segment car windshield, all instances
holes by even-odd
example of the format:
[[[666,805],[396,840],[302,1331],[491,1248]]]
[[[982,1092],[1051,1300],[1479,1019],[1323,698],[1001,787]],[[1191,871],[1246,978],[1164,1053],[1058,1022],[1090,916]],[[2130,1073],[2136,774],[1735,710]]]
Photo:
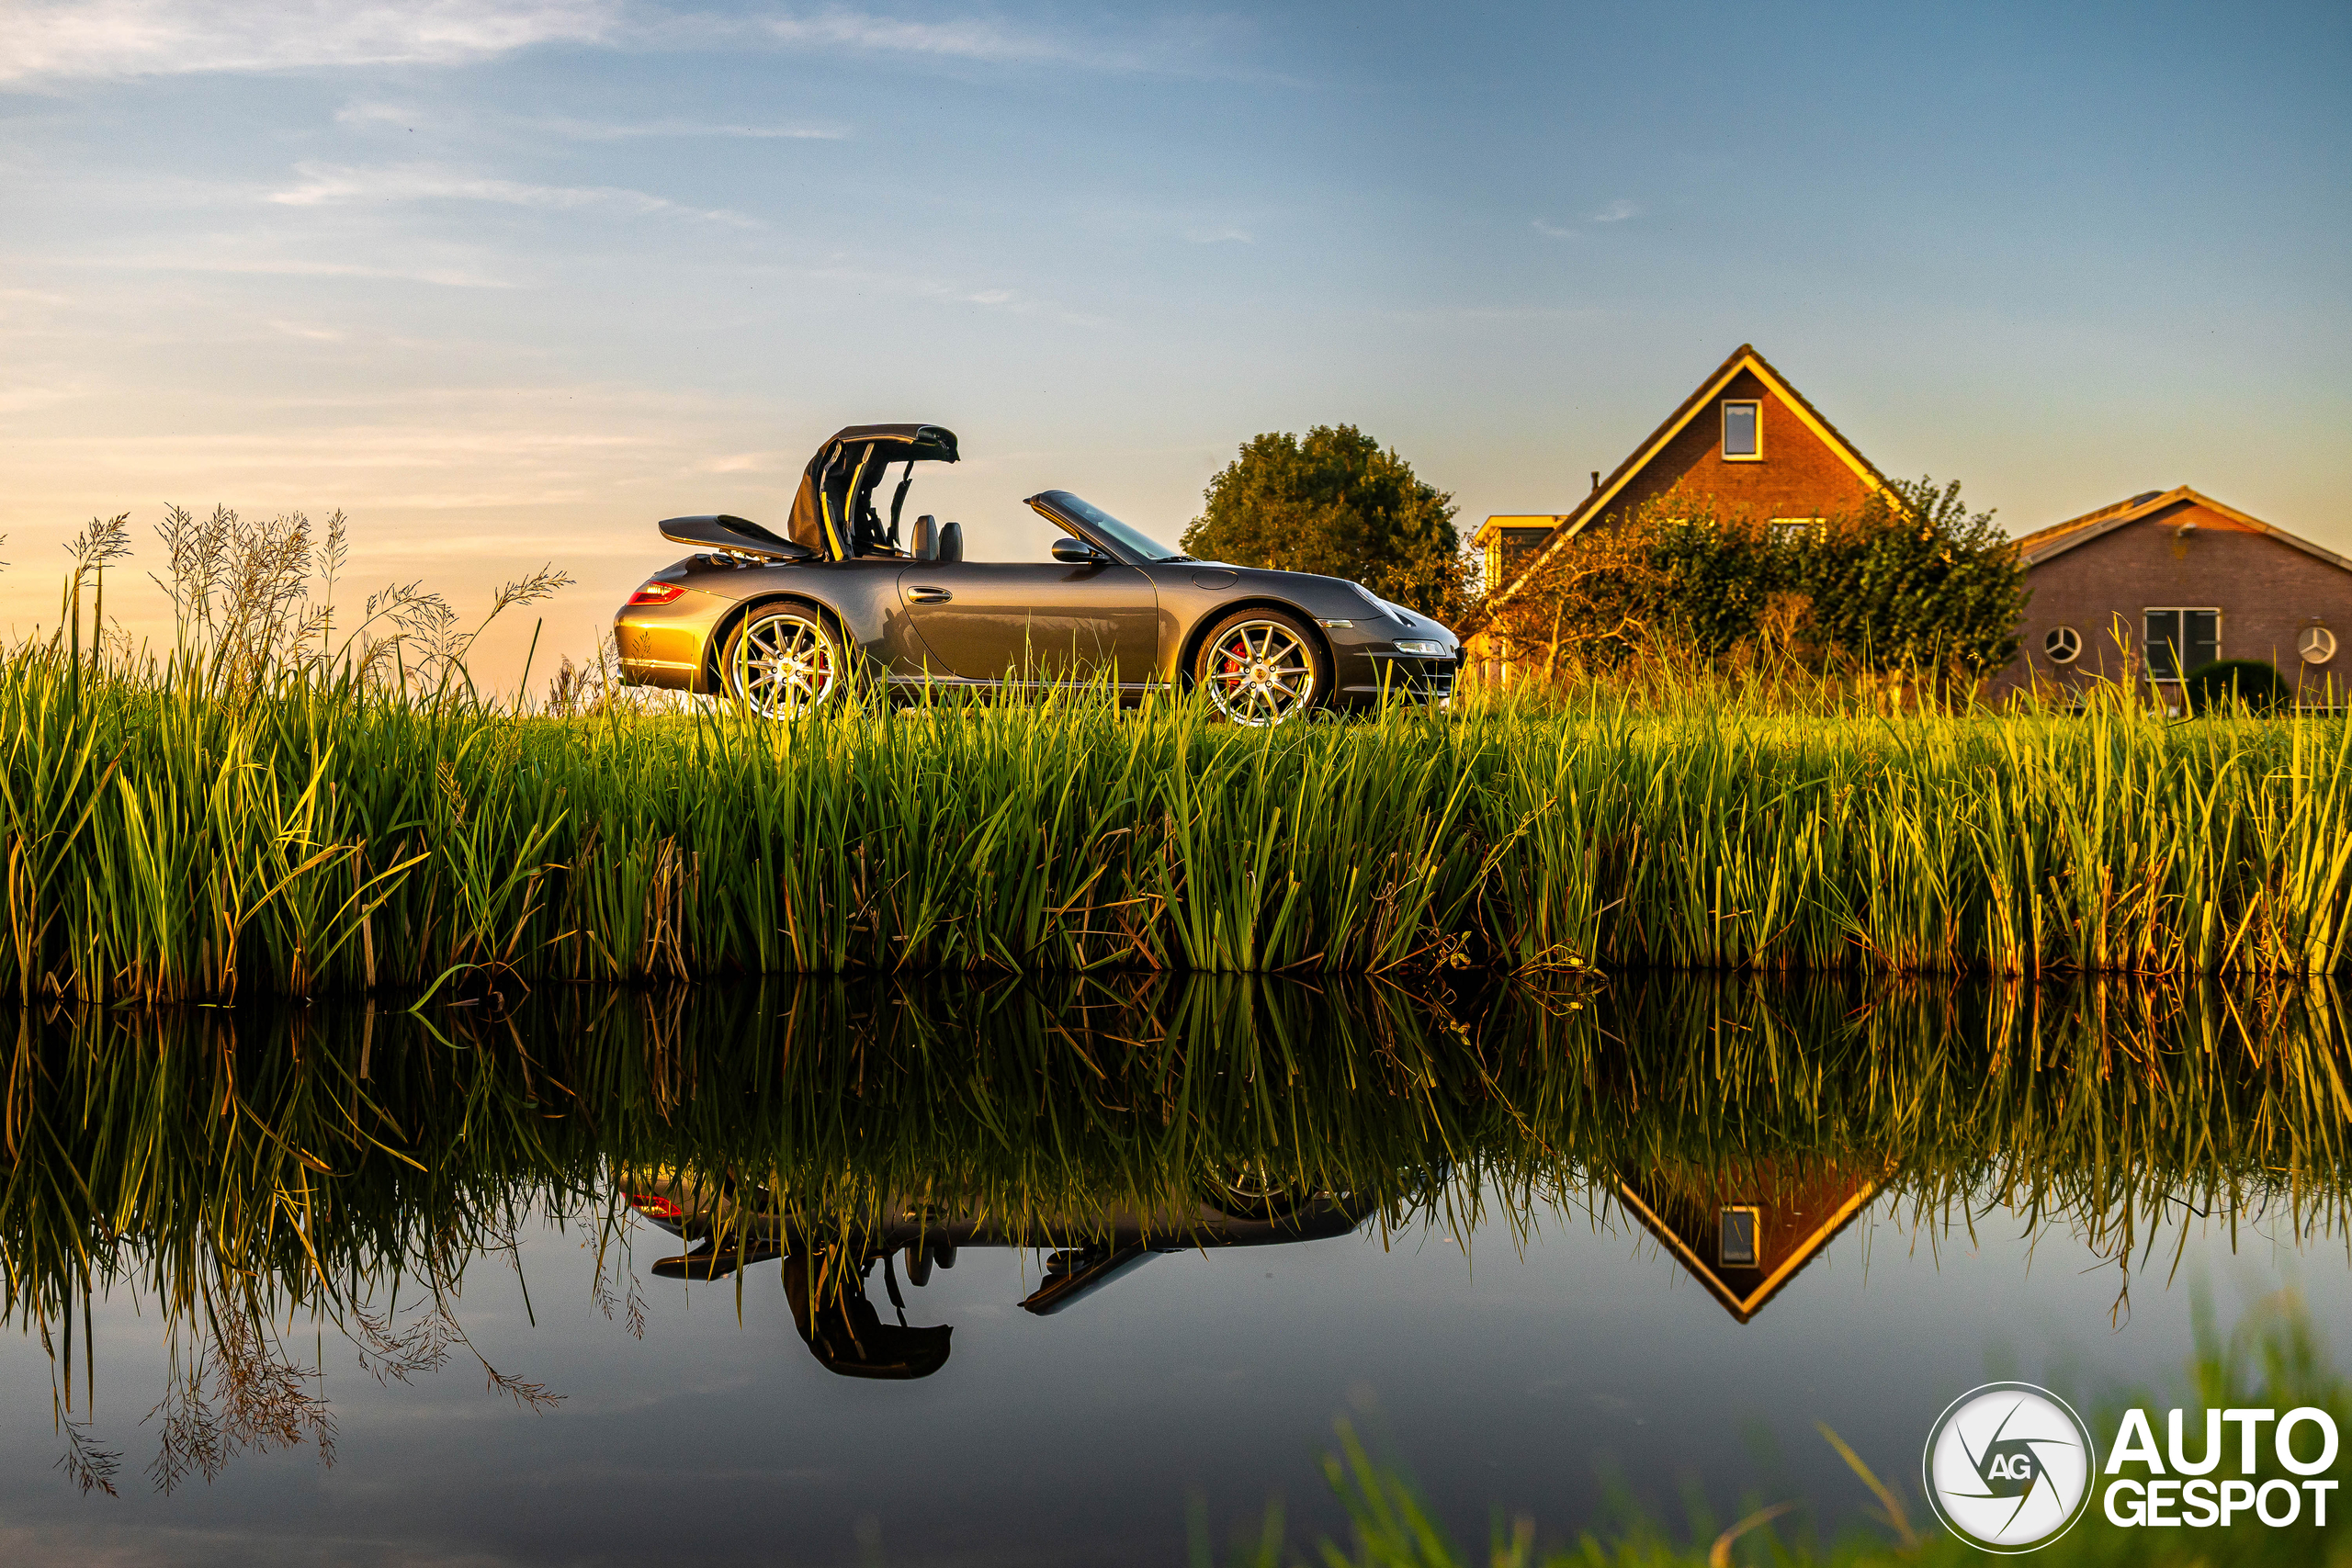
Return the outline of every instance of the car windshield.
[[[1054,499],[1064,508],[1139,560],[1149,563],[1181,562],[1193,558],[1170,548],[1098,507],[1069,492],[1057,492]]]

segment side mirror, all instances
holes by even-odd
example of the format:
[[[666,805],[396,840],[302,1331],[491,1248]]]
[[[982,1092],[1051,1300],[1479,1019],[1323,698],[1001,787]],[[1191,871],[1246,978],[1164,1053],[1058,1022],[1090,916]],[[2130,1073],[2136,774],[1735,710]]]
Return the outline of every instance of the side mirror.
[[[1052,547],[1052,556],[1057,562],[1083,565],[1108,563],[1109,558],[1088,543],[1073,537],[1064,537],[1056,541]]]

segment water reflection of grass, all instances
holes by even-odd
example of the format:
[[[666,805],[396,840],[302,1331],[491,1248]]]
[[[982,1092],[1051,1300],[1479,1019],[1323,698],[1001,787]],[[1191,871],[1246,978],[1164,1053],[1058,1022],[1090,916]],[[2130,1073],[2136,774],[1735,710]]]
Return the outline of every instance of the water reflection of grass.
[[[0,1235],[8,1318],[38,1328],[57,1355],[59,1415],[74,1414],[91,1292],[132,1280],[190,1339],[178,1373],[190,1422],[171,1473],[204,1472],[235,1444],[320,1440],[324,1414],[288,1398],[287,1326],[301,1313],[340,1331],[389,1379],[470,1358],[454,1293],[469,1262],[500,1253],[543,1206],[597,1238],[599,1297],[616,1318],[633,1314],[614,1172],[671,1166],[759,1185],[850,1235],[910,1199],[1066,1238],[1091,1213],[1192,1200],[1204,1178],[1245,1168],[1279,1186],[1373,1199],[1379,1225],[1529,1224],[1561,1203],[1613,1224],[1616,1184],[1630,1178],[1702,1189],[1725,1173],[1857,1163],[1939,1230],[2001,1206],[2135,1265],[2185,1213],[2275,1215],[2301,1235],[2343,1223],[2347,1052],[2334,990],[2322,982],[2250,989],[1657,981],[1419,995],[1375,985],[1120,975],[926,985],[830,981],[639,992],[550,989],[503,1011],[487,1002],[417,1015],[359,1007],[285,1011],[62,1010],[22,1014],[6,1078]],[[528,1404],[548,1391],[482,1362],[492,1387]],[[401,1284],[415,1307],[394,1321],[381,1307]]]
[[[1557,714],[1504,705],[1255,732],[1215,723],[1201,701],[1158,701],[1133,714],[1080,690],[976,709],[842,707],[785,726],[718,712],[544,719],[306,674],[220,685],[85,667],[55,647],[0,657],[0,829],[11,844],[0,985],[15,996],[150,1001],[420,989],[460,964],[528,978],[631,983],[787,972],[1137,969],[1363,972],[1460,960],[1505,972],[1577,964],[1922,971],[2314,974],[2343,965],[2352,906],[2352,732],[2339,719],[2213,717],[2177,726],[2123,711],[1876,718],[1780,713],[1699,692],[1651,711],[1592,703]]]
[[[1307,1562],[1340,1568],[1951,1568],[1987,1561],[1987,1554],[1938,1528],[1902,1477],[1917,1474],[1917,1455],[1892,1455],[1877,1472],[1823,1427],[1882,1506],[1865,1512],[1876,1527],[1823,1531],[1793,1503],[1751,1495],[1737,1520],[1722,1521],[1694,1490],[1679,1529],[1642,1508],[1620,1487],[1600,1520],[1565,1539],[1544,1540],[1533,1517],[1495,1518],[1484,1551],[1464,1550],[1420,1497],[1401,1461],[1374,1454],[1344,1419],[1337,1427],[1338,1448],[1322,1458],[1323,1475],[1351,1520],[1347,1540],[1322,1539],[1305,1554],[1291,1546],[1276,1505],[1220,1558],[1197,1508],[1191,1531],[1193,1568],[1283,1568]],[[2343,1429],[2352,1429],[2352,1385],[2331,1360],[2301,1300],[2289,1292],[2254,1304],[2225,1335],[2201,1298],[2185,1389],[2111,1391],[2095,1406],[2094,1429],[2111,1434],[2124,1406],[2184,1410],[2192,1430],[2200,1429],[2205,1408],[2325,1409]],[[2074,1568],[2189,1568],[2199,1564],[2301,1568],[2352,1562],[2341,1490],[2326,1528],[2314,1527],[2305,1508],[2295,1525],[2274,1529],[2244,1517],[2229,1529],[2120,1529],[2101,1518],[2097,1502],[2065,1536],[2033,1553],[2029,1561]],[[2255,1480],[2291,1480],[2266,1448]],[[1812,1511],[1814,1520],[1834,1520],[1846,1510],[1835,1502]]]

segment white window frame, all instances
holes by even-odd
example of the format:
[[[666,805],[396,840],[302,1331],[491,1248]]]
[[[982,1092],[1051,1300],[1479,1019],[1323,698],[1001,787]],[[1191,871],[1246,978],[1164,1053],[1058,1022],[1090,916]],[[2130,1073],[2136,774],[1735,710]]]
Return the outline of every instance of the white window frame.
[[[2141,629],[2144,639],[2146,616],[2153,614],[2172,614],[2184,615],[2189,613],[2211,614],[2215,617],[2214,659],[2218,662],[2223,656],[2225,621],[2220,606],[2203,605],[2144,605],[2141,614]],[[2152,684],[2177,686],[2183,683],[2188,668],[2184,661],[2177,674],[2168,677],[2153,674],[2152,649],[2143,648],[2143,665],[2151,671],[2147,677]],[[2182,624],[2182,634],[2185,642],[2187,629],[2185,620]],[[2187,650],[2184,646],[2177,651],[2184,657]]]
[[[1724,399],[1720,401],[1719,453],[1724,462],[1763,461],[1763,441],[1762,399]],[[1735,406],[1746,407],[1754,410],[1755,449],[1752,453],[1734,454],[1728,450],[1728,411]]]

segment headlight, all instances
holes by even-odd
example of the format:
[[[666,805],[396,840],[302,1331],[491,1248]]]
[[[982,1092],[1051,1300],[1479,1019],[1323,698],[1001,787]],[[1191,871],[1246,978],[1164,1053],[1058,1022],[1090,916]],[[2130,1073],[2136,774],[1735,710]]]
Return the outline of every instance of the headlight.
[[[1445,656],[1447,651],[1443,644],[1435,640],[1420,639],[1399,639],[1394,645],[1400,653],[1419,657],[1431,658]]]

